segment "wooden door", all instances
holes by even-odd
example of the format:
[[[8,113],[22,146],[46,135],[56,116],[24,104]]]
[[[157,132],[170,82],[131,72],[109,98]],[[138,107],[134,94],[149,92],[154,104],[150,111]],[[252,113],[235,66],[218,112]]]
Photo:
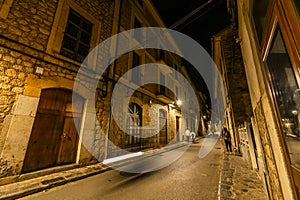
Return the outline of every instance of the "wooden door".
[[[32,171],[36,169],[40,169],[52,166],[56,163],[56,156],[58,152],[58,148],[54,145],[59,142],[59,136],[58,131],[59,133],[60,125],[56,122],[59,122],[59,115],[39,113],[36,115],[36,119],[34,123],[34,128],[31,134],[31,136],[27,150],[23,166],[23,172],[28,172]]]
[[[61,140],[59,153],[57,161],[57,164],[63,164],[72,163],[76,161],[76,157],[78,142],[79,137],[78,136],[77,130],[80,130],[81,113],[83,109],[83,102],[78,98],[80,97],[76,98],[76,102],[73,103],[73,106],[71,101],[67,102],[65,109],[64,116],[64,121],[63,130],[61,136],[60,135]]]
[[[180,141],[180,137],[179,126],[180,122],[179,124],[180,120],[180,117],[176,116],[176,141]]]
[[[79,96],[75,98],[76,100],[76,114],[74,120],[72,114],[72,106],[70,106],[72,101],[72,91],[61,89],[46,89],[42,91],[35,120],[24,160],[22,172],[28,172],[50,167],[60,164],[75,162],[78,142],[78,135],[75,127],[80,128],[81,115],[83,104],[83,99]]]
[[[78,118],[73,119],[72,117],[65,117],[63,131],[61,136],[61,140],[59,153],[57,161],[57,164],[64,164],[71,163],[75,162],[76,158],[77,149],[78,143],[78,137],[76,129],[76,124],[78,124],[79,123],[74,123],[74,120],[78,121]]]
[[[167,130],[167,118],[166,111],[162,109],[160,109],[159,112],[159,127],[160,133],[159,131],[160,140],[160,142],[159,140],[160,145],[164,145],[168,143]]]

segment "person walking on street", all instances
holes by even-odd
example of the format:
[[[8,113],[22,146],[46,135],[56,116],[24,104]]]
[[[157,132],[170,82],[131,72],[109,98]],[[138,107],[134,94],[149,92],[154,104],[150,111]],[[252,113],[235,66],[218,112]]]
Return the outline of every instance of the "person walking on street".
[[[193,131],[191,134],[192,142],[195,143],[195,133]]]
[[[230,133],[226,127],[224,127],[222,135],[223,135],[224,140],[226,148],[226,151],[231,153],[232,151],[231,141],[231,137]]]

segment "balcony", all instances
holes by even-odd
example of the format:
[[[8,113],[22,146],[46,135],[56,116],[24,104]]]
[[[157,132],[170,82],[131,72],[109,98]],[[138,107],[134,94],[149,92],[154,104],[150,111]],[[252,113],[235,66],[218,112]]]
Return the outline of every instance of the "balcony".
[[[162,86],[160,86],[159,91],[156,95],[157,99],[166,104],[172,104],[175,100],[175,96],[173,92],[167,88],[166,88]]]

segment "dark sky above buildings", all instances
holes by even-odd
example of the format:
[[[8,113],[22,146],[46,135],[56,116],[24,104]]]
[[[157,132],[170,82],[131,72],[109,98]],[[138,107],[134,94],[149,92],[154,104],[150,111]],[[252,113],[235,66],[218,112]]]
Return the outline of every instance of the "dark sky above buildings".
[[[230,17],[227,11],[227,0],[212,0],[210,3],[187,20],[180,25],[173,29],[188,35],[197,41],[211,54],[211,37],[218,32],[226,27],[230,25]],[[164,21],[167,27],[169,27],[176,22],[193,11],[197,8],[203,5],[209,1],[207,0],[152,0],[153,3],[160,15]]]
[[[230,16],[227,11],[227,0],[213,0],[209,3],[206,3],[210,0],[152,0],[153,3],[160,15],[164,21],[167,27],[169,27],[173,25],[181,19],[198,8],[206,5],[197,12],[192,16],[173,29],[189,36],[195,40],[203,46],[210,55],[211,53],[211,37],[223,29],[230,25]],[[209,100],[209,96],[207,88],[200,74],[191,66],[185,63],[183,63],[186,67],[194,82],[199,90],[206,94],[206,95]],[[209,106],[210,106],[210,102],[207,102]]]

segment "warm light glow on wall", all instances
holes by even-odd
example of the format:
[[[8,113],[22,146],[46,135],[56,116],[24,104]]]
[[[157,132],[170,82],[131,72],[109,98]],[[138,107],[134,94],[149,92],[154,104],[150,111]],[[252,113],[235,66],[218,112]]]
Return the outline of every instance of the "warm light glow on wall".
[[[181,106],[182,105],[182,101],[181,100],[177,100],[177,102],[176,102],[178,106]]]

